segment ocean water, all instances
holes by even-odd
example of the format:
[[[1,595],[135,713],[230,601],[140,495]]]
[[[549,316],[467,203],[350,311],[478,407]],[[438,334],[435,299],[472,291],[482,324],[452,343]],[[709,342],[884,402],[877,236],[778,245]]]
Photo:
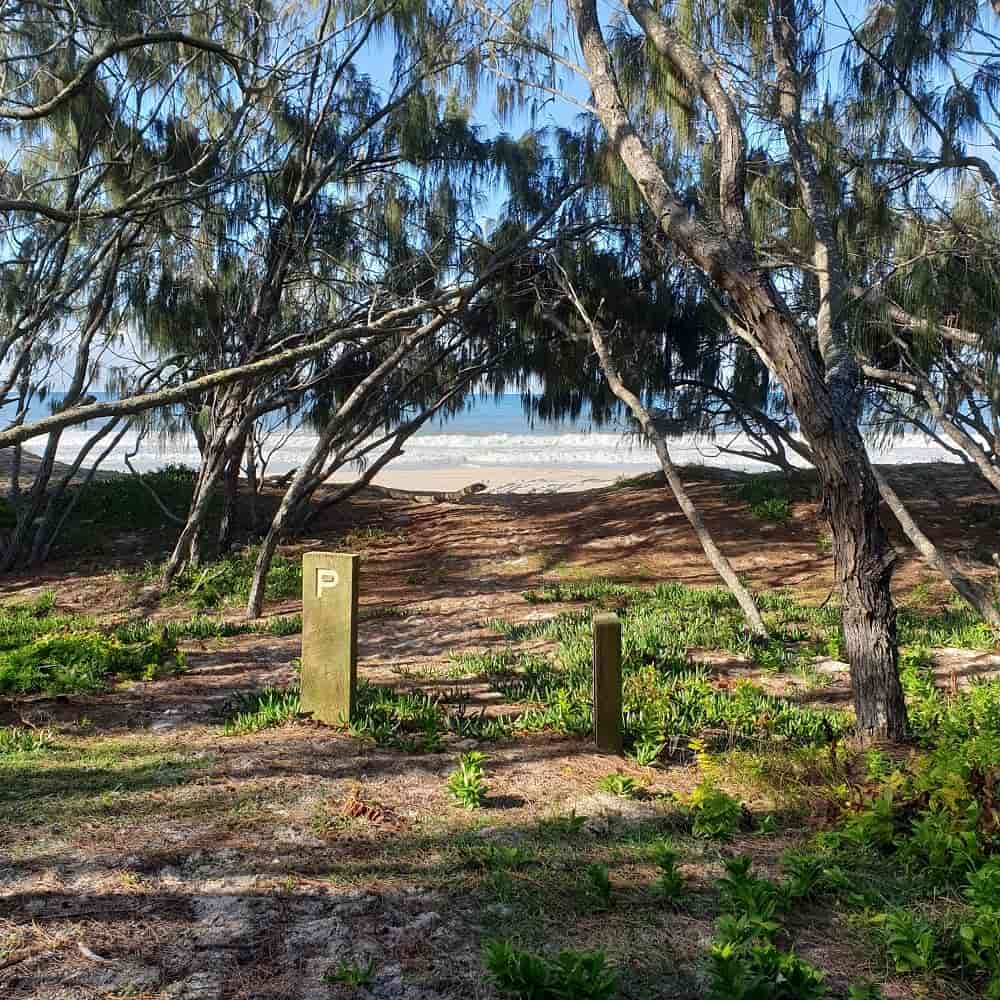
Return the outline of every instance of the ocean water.
[[[526,468],[620,468],[625,476],[659,467],[653,449],[630,434],[624,424],[595,427],[586,412],[576,421],[545,421],[525,416],[519,394],[508,394],[501,397],[480,399],[460,414],[424,427],[407,442],[404,453],[388,467],[399,471],[408,469],[517,467]],[[759,472],[771,467],[744,458],[720,453],[718,444],[749,450],[750,444],[740,435],[727,435],[714,442],[687,436],[670,441],[671,454],[677,464],[712,466]],[[198,456],[193,438],[159,439],[150,434],[132,463],[137,469],[146,470],[169,464],[196,465]],[[871,452],[877,462],[900,464],[934,461],[957,461],[954,457],[920,434],[902,436],[888,450]],[[298,430],[284,443],[268,465],[268,474],[278,474],[300,465],[315,441],[315,434]],[[92,432],[82,428],[69,428],[61,438],[58,455],[61,461],[71,461]],[[135,434],[128,434],[102,468],[124,470],[124,456],[134,449]],[[43,438],[26,443],[28,448],[36,451],[43,447]],[[46,404],[32,412],[35,419],[51,411]]]

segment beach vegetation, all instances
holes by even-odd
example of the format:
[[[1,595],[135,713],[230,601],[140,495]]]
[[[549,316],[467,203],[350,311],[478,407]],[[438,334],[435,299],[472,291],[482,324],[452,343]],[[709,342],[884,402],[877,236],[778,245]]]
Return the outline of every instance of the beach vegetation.
[[[303,3],[15,0],[2,4],[0,268],[0,571],[19,600],[0,606],[0,839],[5,883],[0,968],[19,995],[233,994],[493,993],[526,1000],[698,997],[708,1000],[877,1000],[882,995],[1000,1000],[1000,679],[990,676],[1000,629],[993,544],[1000,519],[1000,170],[1000,0],[871,0],[866,4],[598,1]],[[370,487],[420,434],[513,387],[531,429],[565,419],[626,435],[655,454],[663,473],[578,497],[468,500],[478,487],[418,497]],[[356,710],[330,733],[305,722],[292,653],[302,616],[263,617],[303,593],[301,550],[329,544],[359,549],[381,585],[366,592],[364,652],[407,683],[358,685]],[[622,771],[593,751],[593,612],[613,610],[622,622]],[[872,457],[903,457],[914,433],[969,470],[888,469]],[[671,457],[690,445],[728,468],[691,473]],[[197,466],[138,471],[181,444]],[[672,542],[690,528],[698,545],[674,560]],[[212,731],[191,723],[209,708],[222,705]]]
[[[228,700],[221,710],[224,720],[224,735],[243,735],[283,725],[294,720],[299,716],[301,709],[299,692],[296,688],[284,689],[268,687],[259,691],[239,693]]]
[[[368,986],[372,984],[375,977],[376,965],[374,959],[370,958],[365,961],[350,959],[342,959],[333,967],[327,970],[323,976],[323,981],[328,984],[341,984],[355,988]]]
[[[468,809],[480,808],[483,804],[489,787],[485,780],[485,769],[486,755],[478,751],[470,751],[460,756],[457,768],[449,775],[447,787],[452,796],[464,807]]]
[[[485,943],[483,956],[484,964],[494,984],[501,994],[519,1000],[614,1000],[618,992],[618,976],[608,967],[604,953],[600,951],[583,952],[566,949],[552,960],[521,950],[504,940],[494,940]]]

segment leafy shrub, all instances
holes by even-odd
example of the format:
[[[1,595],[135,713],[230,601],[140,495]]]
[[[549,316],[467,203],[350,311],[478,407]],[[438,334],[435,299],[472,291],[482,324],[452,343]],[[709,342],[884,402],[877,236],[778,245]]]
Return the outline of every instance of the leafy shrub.
[[[959,959],[972,970],[985,972],[991,977],[987,992],[990,998],[1000,996],[1000,901],[995,900],[992,907],[976,908],[957,919],[953,937]]]
[[[607,966],[603,951],[582,951],[564,950],[552,961],[515,948],[507,941],[489,941],[484,948],[484,963],[494,983],[501,993],[519,1000],[612,1000],[617,994],[617,977]]]
[[[786,880],[782,888],[788,901],[810,899],[826,889],[836,887],[842,883],[844,878],[843,872],[835,868],[831,869],[825,858],[818,854],[808,851],[792,850],[785,853],[782,860],[782,865]]]
[[[739,828],[743,817],[743,806],[738,800],[719,789],[711,781],[703,781],[692,791],[687,800],[687,808],[692,818],[692,832],[697,836],[710,839],[727,840],[732,838]]]
[[[373,982],[375,969],[374,958],[363,963],[353,960],[341,959],[336,966],[326,971],[323,976],[323,982],[330,984],[342,984],[356,987],[369,985]]]
[[[41,693],[50,694],[94,693],[104,690],[114,678],[149,679],[180,669],[184,661],[174,638],[162,631],[144,643],[128,644],[96,631],[84,631],[48,634],[0,652],[0,693],[15,694]]]
[[[780,524],[785,523],[790,517],[790,502],[780,491],[777,483],[773,478],[761,477],[754,477],[743,483],[737,492],[737,496],[748,504],[754,517],[765,522]]]
[[[759,941],[770,942],[780,928],[780,923],[776,918],[786,898],[777,884],[767,879],[757,878],[749,873],[753,859],[743,856],[728,859],[723,862],[727,874],[717,881],[722,913],[736,919],[720,922],[719,930],[723,939],[745,942]]]
[[[748,948],[732,943],[713,945],[709,961],[709,990],[705,1000],[820,1000],[827,996],[821,972],[792,954],[784,953],[769,945],[760,945]]]
[[[371,685],[363,682],[358,685],[354,718],[350,722],[350,733],[356,737],[373,739],[378,745],[397,747],[413,752],[439,750],[445,729],[444,714],[439,701],[417,692],[397,692],[392,687]]]
[[[1000,909],[1000,858],[993,858],[975,871],[969,876],[965,894],[975,907]]]
[[[596,897],[599,903],[605,907],[610,905],[612,898],[612,886],[610,880],[608,867],[602,863],[594,862],[587,866],[586,873],[589,892]]]
[[[849,987],[847,1000],[885,1000],[884,995],[878,986],[868,981],[853,984]]]
[[[873,850],[889,848],[894,844],[896,835],[895,804],[892,789],[887,787],[879,796],[873,799],[867,807],[848,817],[837,837],[857,849],[864,850]]]
[[[467,844],[460,847],[461,855],[472,863],[489,871],[516,870],[527,866],[534,862],[535,858],[531,851],[523,847],[499,844]]]
[[[977,864],[981,857],[979,839],[975,827],[977,810],[973,809],[964,823],[953,814],[943,811],[930,811],[914,821],[910,833],[899,840],[899,857],[913,871],[920,873],[931,882],[945,884],[966,874]]]
[[[655,894],[667,900],[676,900],[685,894],[686,890],[685,880],[677,866],[680,854],[666,845],[660,844],[654,847],[653,858],[659,870],[659,874],[652,888]]]
[[[485,783],[483,763],[486,759],[484,754],[477,751],[470,751],[460,757],[457,769],[450,774],[447,785],[449,791],[466,809],[480,808],[490,787]]]
[[[791,513],[789,501],[782,497],[775,497],[752,505],[751,512],[757,519],[774,524],[784,524],[790,519]]]
[[[930,971],[939,967],[940,963],[935,954],[935,938],[933,929],[929,923],[908,910],[901,909],[890,912],[885,916],[884,933],[886,948],[897,972],[921,972]]]
[[[598,783],[598,789],[621,798],[631,799],[636,797],[641,790],[641,785],[634,778],[618,773],[606,775]]]
[[[257,547],[251,546],[238,553],[194,567],[186,567],[171,586],[171,592],[183,597],[189,606],[196,609],[208,609],[243,603],[248,599],[258,552]],[[269,600],[279,600],[301,595],[301,560],[288,557],[278,553],[274,556],[266,581],[265,598]],[[159,568],[154,568],[148,574],[159,575]]]

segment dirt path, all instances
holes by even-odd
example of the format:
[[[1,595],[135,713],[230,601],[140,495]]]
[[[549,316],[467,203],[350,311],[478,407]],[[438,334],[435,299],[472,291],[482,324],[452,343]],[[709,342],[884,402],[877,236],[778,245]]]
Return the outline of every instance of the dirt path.
[[[718,849],[684,840],[691,901],[675,912],[649,902],[646,839],[676,829],[674,797],[698,781],[696,769],[683,763],[653,771],[594,753],[585,742],[540,735],[490,747],[488,807],[473,814],[457,807],[444,788],[459,746],[420,756],[385,750],[306,723],[229,739],[219,736],[218,707],[236,692],[292,682],[300,638],[246,637],[185,643],[190,669],[176,678],[132,685],[94,698],[36,699],[0,707],[0,725],[19,720],[56,729],[57,750],[26,770],[0,774],[0,992],[12,998],[309,998],[368,997],[397,1000],[494,997],[481,972],[480,942],[491,934],[576,947],[606,946],[623,972],[624,997],[697,998],[702,990],[697,964],[713,932],[710,881],[722,871]],[[482,623],[494,616],[521,623],[561,609],[524,600],[526,588],[603,576],[624,582],[716,585],[682,516],[661,488],[649,484],[581,494],[474,496],[452,505],[363,498],[330,516],[289,552],[343,545],[344,535],[363,552],[360,673],[365,679],[434,691],[456,686],[441,670],[452,654],[501,646],[505,641]],[[808,483],[798,485],[790,523],[772,528],[755,521],[719,476],[688,472],[689,488],[721,545],[757,588],[790,587],[801,598],[822,601],[833,583]],[[1000,508],[972,477],[950,466],[945,474],[893,469],[895,482],[932,538],[967,557],[982,557],[994,543]],[[130,585],[111,572],[88,574],[64,564],[5,586],[8,596],[55,586],[60,609],[120,617],[129,613]],[[843,987],[867,961],[846,927],[830,928],[828,914],[805,914],[797,952],[829,970],[833,987]],[[590,860],[610,864],[618,905],[605,913],[587,901],[580,872]],[[933,601],[948,595],[905,548],[895,580],[902,595],[925,583]],[[994,654],[955,651],[941,666],[962,682],[997,669]],[[614,770],[631,775],[647,787],[641,799],[624,800],[596,791],[598,779]],[[804,832],[793,827],[751,845],[765,868]],[[718,674],[771,680],[735,657],[702,656]],[[821,696],[834,704],[848,697],[847,679],[837,664],[828,664],[831,680]],[[496,693],[483,683],[466,687],[472,706],[497,707]],[[493,846],[518,847],[530,860],[504,867],[490,852]],[[764,793],[744,797],[754,816],[765,816],[774,806]],[[370,968],[364,987],[332,980]],[[295,613],[298,601],[268,607],[272,614]],[[795,679],[783,678],[782,692],[794,696]],[[886,997],[909,995],[889,982]]]

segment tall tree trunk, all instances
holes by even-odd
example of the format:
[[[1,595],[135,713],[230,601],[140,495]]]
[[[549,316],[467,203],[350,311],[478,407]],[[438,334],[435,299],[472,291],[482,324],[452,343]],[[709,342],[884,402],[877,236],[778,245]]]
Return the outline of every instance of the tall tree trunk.
[[[894,554],[879,518],[877,488],[856,419],[860,389],[857,365],[832,316],[819,337],[826,371],[811,348],[809,332],[800,328],[757,257],[747,231],[744,203],[746,141],[738,108],[713,68],[645,0],[628,0],[628,7],[650,41],[709,107],[717,120],[720,137],[719,188],[721,225],[692,212],[671,185],[655,156],[635,129],[618,86],[613,64],[598,18],[596,0],[569,0],[596,112],[613,146],[667,239],[727,297],[750,343],[781,381],[803,433],[814,454],[833,539],[835,569],[842,596],[844,641],[850,664],[859,735],[863,738],[900,739],[907,733],[907,715],[898,672],[895,613],[889,588]],[[828,290],[824,315],[835,312],[833,297]],[[826,246],[828,267],[837,263]],[[788,137],[791,154],[795,137]]]
[[[877,467],[873,466],[873,473],[883,498],[908,538],[928,564],[938,571],[951,585],[957,593],[973,607],[985,621],[1000,629],[1000,613],[987,591],[966,575],[961,570],[947,555],[940,551],[916,523],[900,498]]]
[[[822,514],[829,523],[832,539],[835,575],[842,601],[842,628],[845,651],[850,667],[858,734],[863,740],[903,740],[909,732],[905,700],[899,677],[896,614],[890,587],[896,556],[880,518],[878,485],[857,422],[858,373],[855,365],[845,363],[823,378],[810,347],[786,330],[781,341],[776,331],[767,334],[773,350],[774,369],[780,379],[813,456],[822,490]],[[788,322],[779,309],[761,317],[762,325],[779,327]],[[755,274],[749,283],[766,280]]]
[[[235,455],[230,455],[225,467],[223,508],[218,535],[218,551],[221,556],[228,553],[232,546],[234,526],[239,488],[239,479],[242,449]]]

